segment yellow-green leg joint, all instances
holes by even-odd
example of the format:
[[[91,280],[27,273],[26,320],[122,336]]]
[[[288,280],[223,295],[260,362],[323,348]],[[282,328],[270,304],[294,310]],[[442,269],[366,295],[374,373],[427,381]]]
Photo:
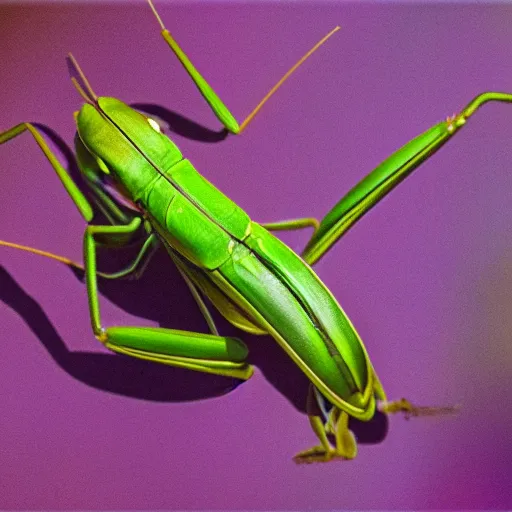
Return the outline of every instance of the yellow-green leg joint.
[[[348,427],[349,415],[344,411],[337,409],[336,414],[334,433],[336,444],[333,448],[327,437],[326,428],[321,417],[309,415],[309,420],[312,428],[319,440],[321,444],[309,449],[302,451],[294,457],[294,461],[298,464],[320,462],[328,462],[335,459],[346,460],[354,459],[357,455],[357,445],[355,437]]]

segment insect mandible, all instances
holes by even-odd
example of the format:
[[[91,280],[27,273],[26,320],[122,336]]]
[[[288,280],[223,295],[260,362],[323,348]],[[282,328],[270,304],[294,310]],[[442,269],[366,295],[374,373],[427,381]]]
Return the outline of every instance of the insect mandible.
[[[260,225],[250,220],[247,214],[203,178],[155,123],[116,99],[96,96],[84,76],[74,82],[86,102],[77,116],[76,154],[80,168],[113,224],[104,226],[88,225],[84,238],[84,263],[92,327],[97,338],[112,351],[160,363],[244,379],[250,378],[253,368],[246,362],[247,350],[242,340],[220,336],[199,292],[232,324],[246,332],[271,335],[310,379],[313,398],[325,412],[324,417],[311,413],[310,423],[321,444],[296,455],[296,462],[328,461],[336,458],[351,459],[357,455],[356,441],[348,426],[349,415],[364,421],[371,419],[377,407],[388,413],[400,410],[414,414],[428,413],[427,409],[416,408],[406,401],[389,402],[361,340],[345,313],[311,268],[356,221],[454,135],[479,106],[488,101],[512,101],[512,95],[494,92],[480,94],[458,114],[436,125],[401,148],[359,183],[319,223],[314,219],[299,219]],[[163,245],[188,284],[210,327],[211,335],[159,328],[102,327],[98,300],[97,278],[118,278],[139,271],[157,244]],[[259,107],[240,125],[193,66],[162,24],[162,34],[224,127],[233,134],[243,131]],[[146,231],[146,240],[136,260],[124,270],[110,275],[96,271],[96,243],[115,246],[130,242],[143,227]],[[27,130],[33,135],[54,168],[86,222],[92,221],[92,207],[51,152],[35,127],[25,122],[0,134],[0,144]],[[316,230],[301,255],[297,255],[269,232],[275,230],[298,229],[311,226]],[[107,176],[134,207],[133,214],[127,222],[121,222],[103,187]],[[335,441],[333,446],[327,436],[332,433]]]

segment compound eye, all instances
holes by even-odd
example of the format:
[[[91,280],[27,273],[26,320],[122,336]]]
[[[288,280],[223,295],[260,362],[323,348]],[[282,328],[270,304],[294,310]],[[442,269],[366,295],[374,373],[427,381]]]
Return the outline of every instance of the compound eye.
[[[149,124],[156,132],[161,133],[162,133],[160,126],[155,120],[151,118],[147,118],[147,120]]]

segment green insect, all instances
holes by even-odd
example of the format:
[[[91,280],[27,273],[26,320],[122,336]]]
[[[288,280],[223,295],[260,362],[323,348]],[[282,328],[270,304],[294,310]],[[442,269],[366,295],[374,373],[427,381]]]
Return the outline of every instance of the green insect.
[[[348,192],[321,221],[306,218],[261,225],[252,221],[244,211],[199,174],[171,140],[161,132],[157,123],[114,98],[97,96],[71,55],[71,62],[78,76],[71,79],[86,102],[77,114],[76,158],[80,169],[95,197],[96,204],[108,218],[110,225],[93,225],[93,208],[48,147],[36,127],[26,122],[0,133],[0,143],[6,142],[27,130],[31,133],[56,172],[87,224],[84,237],[84,267],[59,256],[6,242],[0,244],[45,255],[84,270],[92,328],[97,340],[114,352],[173,366],[247,380],[254,370],[246,361],[248,350],[240,339],[220,336],[204,301],[203,296],[231,323],[246,333],[271,335],[311,381],[310,399],[319,407],[310,409],[309,420],[320,444],[296,455],[295,462],[314,462],[354,458],[357,453],[356,439],[348,426],[349,416],[364,421],[371,420],[378,406],[383,413],[404,412],[411,415],[451,412],[454,408],[415,407],[405,399],[388,403],[384,390],[358,333],[336,300],[311,268],[355,222],[450,139],[482,104],[489,101],[512,102],[512,94],[489,92],[477,96],[461,112],[434,126],[399,149]],[[116,279],[141,272],[155,248],[164,246],[186,282],[209,326],[210,334],[146,327],[104,327],[101,320],[98,296],[98,279]],[[340,27],[335,28],[299,61],[240,125],[193,65],[166,29],[149,0],[162,29],[162,35],[190,76],[218,119],[230,133],[240,134],[268,98],[300,64]],[[123,270],[109,275],[96,269],[97,246],[116,247],[132,243],[142,232],[146,240],[135,260]],[[312,226],[315,232],[300,256],[272,235],[270,231],[299,229]],[[108,179],[132,208],[129,215],[123,212],[105,184]]]

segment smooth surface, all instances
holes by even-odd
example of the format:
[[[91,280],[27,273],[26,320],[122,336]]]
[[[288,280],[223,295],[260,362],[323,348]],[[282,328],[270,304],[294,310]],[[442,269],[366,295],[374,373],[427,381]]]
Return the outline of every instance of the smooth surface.
[[[104,352],[91,333],[84,286],[69,270],[52,261],[6,249],[0,250],[0,340],[0,509],[280,509],[511,508],[512,413],[508,385],[512,377],[512,143],[512,105],[491,104],[482,108],[460,134],[355,226],[315,268],[338,299],[363,338],[388,395],[428,405],[461,403],[459,416],[410,421],[391,417],[388,437],[378,445],[360,445],[356,461],[297,468],[290,457],[316,442],[305,416],[292,405],[303,406],[305,382],[269,338],[243,336],[260,368],[251,380],[223,398],[206,398],[232,385],[226,380],[138,363]],[[354,184],[400,146],[486,90],[512,91],[512,8],[507,6],[289,5],[196,5],[159,8],[169,30],[240,121],[294,62],[337,23],[343,27],[267,104],[242,136],[210,144],[173,136],[181,150],[205,176],[261,223],[303,216],[323,216]],[[82,102],[68,79],[64,56],[72,50],[97,94],[114,96],[128,102],[157,103],[216,131],[220,126],[163,40],[148,6],[1,6],[0,126],[3,130],[25,120],[46,123],[70,144],[73,138],[73,115]],[[81,260],[83,222],[34,141],[27,134],[1,147],[2,171],[0,237]],[[185,284],[163,254],[158,256],[142,281],[100,285],[103,319],[107,325],[156,325],[207,331]],[[296,251],[303,247],[309,235],[306,231],[281,235]],[[220,321],[221,334],[233,335],[236,331]]]

